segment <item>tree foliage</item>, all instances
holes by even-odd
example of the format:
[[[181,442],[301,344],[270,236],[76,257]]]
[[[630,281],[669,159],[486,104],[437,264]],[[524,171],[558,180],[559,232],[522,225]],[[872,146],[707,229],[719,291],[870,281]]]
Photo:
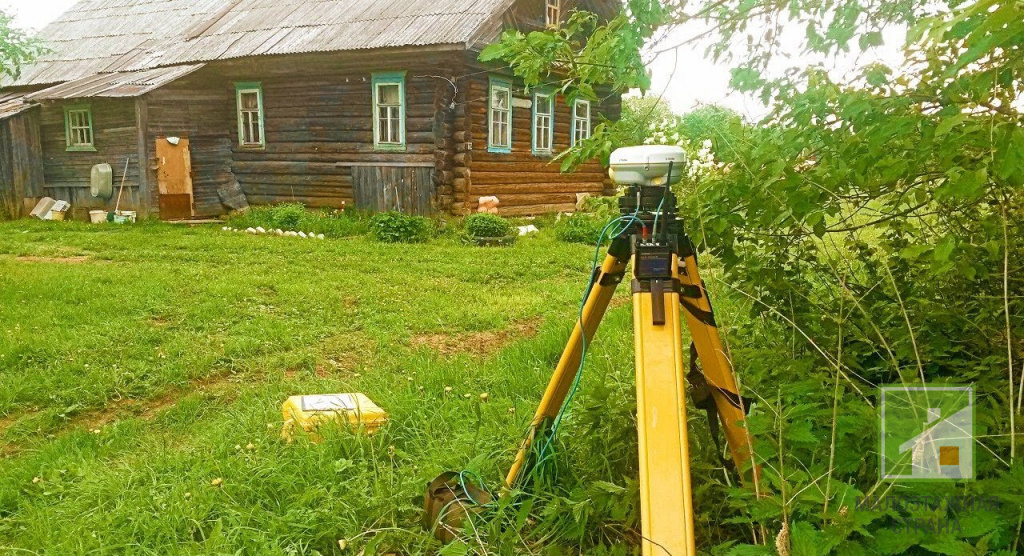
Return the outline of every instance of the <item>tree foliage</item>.
[[[43,52],[43,48],[39,41],[30,36],[24,31],[15,26],[13,18],[0,9],[0,78],[6,76],[17,79],[20,75],[21,68]]]
[[[716,159],[680,188],[691,233],[725,268],[718,286],[749,302],[749,316],[724,315],[733,356],[749,395],[759,399],[750,420],[769,495],[758,497],[746,489],[710,486],[696,505],[706,508],[722,495],[732,511],[710,541],[739,554],[769,554],[768,545],[790,554],[867,553],[1011,554],[1021,550],[1020,508],[1024,498],[1019,442],[1024,373],[1024,282],[1020,277],[1024,176],[1024,2],[985,0],[939,2],[831,0],[724,0],[716,2],[668,2],[639,17],[635,6],[589,36],[588,48],[595,50],[621,26],[654,24],[629,36],[660,36],[658,29],[699,23],[709,55],[732,65],[732,87],[766,101],[773,112],[756,126],[736,126],[726,141],[712,141]],[[993,495],[1000,506],[979,512],[945,505],[920,511],[867,512],[856,509],[856,497],[889,491],[890,486],[878,480],[877,385],[925,382],[973,383],[978,397],[978,481],[967,485],[935,484],[913,487],[918,495]],[[816,62],[787,67],[794,54],[805,60],[877,49],[887,28],[907,28],[902,65],[863,64],[841,81]],[[622,67],[598,83],[571,63],[523,53],[534,73],[544,67],[580,90],[636,86],[633,56],[608,59],[607,65]],[[893,533],[893,526],[925,515],[957,520],[963,527],[943,534]],[[577,155],[591,157],[612,144],[610,123],[604,135]]]

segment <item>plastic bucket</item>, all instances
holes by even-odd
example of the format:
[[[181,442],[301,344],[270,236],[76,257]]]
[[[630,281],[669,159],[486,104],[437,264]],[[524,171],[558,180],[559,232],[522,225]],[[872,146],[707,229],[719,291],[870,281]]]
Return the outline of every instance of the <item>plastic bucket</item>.
[[[103,210],[91,210],[89,213],[91,223],[98,224],[103,223],[107,221],[107,212]]]

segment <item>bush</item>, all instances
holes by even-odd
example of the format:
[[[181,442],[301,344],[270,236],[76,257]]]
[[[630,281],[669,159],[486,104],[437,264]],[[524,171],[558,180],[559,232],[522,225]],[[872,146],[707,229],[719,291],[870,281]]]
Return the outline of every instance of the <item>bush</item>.
[[[465,230],[468,235],[474,238],[502,238],[512,236],[515,229],[510,221],[500,216],[486,213],[477,213],[467,217],[464,222]]]
[[[396,212],[387,212],[374,215],[369,223],[372,237],[378,241],[389,243],[414,243],[425,242],[430,238],[432,230],[431,222],[426,218],[419,216],[412,216]]]
[[[596,245],[600,238],[600,234],[609,221],[608,218],[586,213],[574,213],[568,215],[555,224],[554,228],[556,237],[561,241],[573,243],[580,243],[590,245]],[[605,237],[606,241],[611,238]]]
[[[295,230],[302,221],[307,212],[305,205],[294,203],[288,203],[275,206],[271,210],[271,215],[274,227],[286,230]]]

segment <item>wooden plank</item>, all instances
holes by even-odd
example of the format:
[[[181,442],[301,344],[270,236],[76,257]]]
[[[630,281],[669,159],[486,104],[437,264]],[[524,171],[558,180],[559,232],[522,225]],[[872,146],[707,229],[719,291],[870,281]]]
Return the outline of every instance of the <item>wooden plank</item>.
[[[137,146],[137,160],[139,167],[138,174],[139,196],[142,201],[140,216],[149,216],[152,197],[147,169],[149,159],[148,148],[148,107],[145,98],[136,98],[135,103]]]
[[[386,166],[401,168],[434,168],[434,162],[388,162]],[[335,165],[340,168],[349,167],[355,168],[358,167],[372,167],[381,166],[381,162],[336,162]]]

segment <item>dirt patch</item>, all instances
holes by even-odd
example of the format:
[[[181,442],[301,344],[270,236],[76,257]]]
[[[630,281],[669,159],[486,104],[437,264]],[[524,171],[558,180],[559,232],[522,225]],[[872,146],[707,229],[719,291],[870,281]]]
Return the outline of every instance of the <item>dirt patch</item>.
[[[50,263],[75,265],[87,263],[91,261],[91,257],[87,256],[52,257],[33,256],[20,256],[15,259],[20,262]]]
[[[20,419],[21,415],[12,414],[6,416],[0,417],[0,436],[3,436],[9,428],[13,425]]]
[[[622,307],[631,304],[632,300],[631,296],[624,296],[620,295],[612,298],[609,304],[609,309],[614,309]]]
[[[211,394],[219,397],[230,396],[235,390],[232,385],[244,379],[231,375],[215,375],[191,381],[187,387],[174,388],[156,397],[144,400],[124,399],[113,402],[100,409],[93,409],[76,414],[55,430],[46,431],[48,435],[61,435],[74,430],[83,428],[89,431],[101,430],[123,419],[132,418],[151,420],[175,406],[186,396],[198,393]],[[22,449],[14,443],[0,444],[0,459],[17,455]],[[11,415],[0,419],[0,436],[12,425],[23,415]],[[250,384],[252,380],[245,379]]]
[[[122,399],[113,403],[102,409],[92,410],[75,416],[65,425],[64,429],[83,427],[90,431],[102,428],[123,419],[132,417],[149,420],[174,407],[185,397],[194,394],[210,394],[221,396],[232,391],[231,384],[241,380],[231,375],[215,375],[191,381],[187,387],[172,389],[156,397],[145,400]]]
[[[410,343],[414,348],[428,347],[447,357],[466,353],[479,357],[488,356],[498,351],[515,340],[534,337],[538,332],[542,323],[542,318],[535,318],[516,322],[504,330],[451,334],[425,334],[414,336]]]

